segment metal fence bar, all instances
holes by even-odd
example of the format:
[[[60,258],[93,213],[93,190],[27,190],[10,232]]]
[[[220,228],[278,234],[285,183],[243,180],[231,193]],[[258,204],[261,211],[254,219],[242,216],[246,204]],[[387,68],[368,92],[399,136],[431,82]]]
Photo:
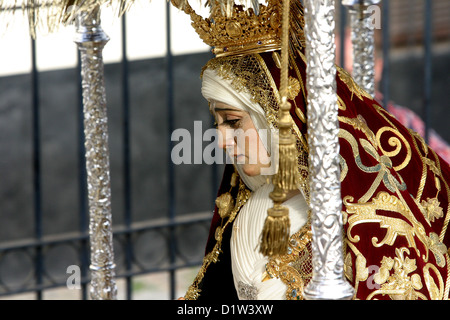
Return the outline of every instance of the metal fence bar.
[[[167,97],[168,132],[168,179],[169,183],[168,188],[168,216],[171,223],[174,221],[176,214],[176,210],[175,203],[176,199],[175,194],[175,170],[171,157],[171,151],[173,147],[173,143],[170,137],[174,129],[174,104],[173,97],[174,93],[173,78],[173,58],[171,46],[171,16],[170,12],[171,8],[171,3],[167,0],[166,5],[166,53]],[[169,247],[169,261],[170,265],[174,265],[176,258],[176,241],[174,229],[170,228],[169,238],[170,236]],[[170,299],[175,299],[175,293],[176,283],[175,270],[170,270],[169,274],[170,280]]]
[[[425,132],[424,137],[426,142],[429,143],[429,131],[431,119],[430,120],[431,106],[432,84],[432,0],[425,0],[424,21],[424,94],[423,111],[423,115],[425,127]]]
[[[122,70],[122,84],[122,105],[123,127],[123,160],[124,206],[124,221],[127,228],[131,227],[132,221],[132,204],[131,197],[132,193],[131,174],[130,143],[130,116],[129,71],[129,64],[127,56],[127,40],[126,13],[123,14],[121,19],[122,25],[121,35],[122,39],[122,58],[121,62]],[[130,272],[132,268],[132,251],[131,234],[127,234],[125,241],[125,254],[126,258],[125,265],[127,272]],[[132,300],[132,277],[128,276],[126,279],[126,296],[128,300]]]
[[[346,35],[347,21],[347,10],[343,4],[339,1],[339,19],[340,23],[339,28],[339,54],[340,58],[338,62],[340,66],[344,69],[348,66],[345,65],[345,58],[347,47],[346,49],[345,42]]]
[[[153,231],[161,229],[166,229],[173,228],[195,224],[209,223],[211,219],[209,212],[207,213],[194,214],[189,216],[184,216],[178,217],[172,221],[167,218],[156,221],[151,220],[146,222],[142,222],[134,225],[128,228],[124,227],[121,228],[116,226],[113,234],[117,236],[129,233],[139,233],[149,231]],[[42,240],[37,241],[33,238],[31,239],[8,242],[0,245],[0,253],[11,250],[15,250],[32,249],[38,246],[51,246],[66,242],[75,241],[77,242],[88,239],[89,235],[84,232],[72,232],[54,236],[45,236],[40,239]]]
[[[36,60],[36,40],[32,39],[31,42],[31,50],[32,68],[31,72],[32,118],[32,133],[33,139],[32,150],[33,172],[33,187],[34,197],[33,201],[34,209],[34,220],[35,240],[40,241],[42,237],[42,204],[41,181],[41,157],[40,134],[40,115],[39,92],[39,79]],[[37,245],[35,252],[35,275],[36,285],[39,286],[42,284],[42,272],[43,268],[42,263],[42,247]],[[36,298],[41,301],[42,298],[42,290],[36,290]]]
[[[382,20],[381,24],[382,28],[382,53],[383,63],[381,83],[381,89],[383,96],[382,106],[387,109],[388,104],[390,97],[390,43],[390,23],[389,4],[389,0],[383,0],[382,9]]]

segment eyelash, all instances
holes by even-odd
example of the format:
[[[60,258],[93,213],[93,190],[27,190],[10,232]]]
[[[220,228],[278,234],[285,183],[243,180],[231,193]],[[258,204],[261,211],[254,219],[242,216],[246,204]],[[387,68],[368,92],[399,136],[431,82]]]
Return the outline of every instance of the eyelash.
[[[229,127],[231,128],[235,128],[239,127],[239,123],[240,119],[234,119],[232,120],[227,120],[223,121],[220,125],[224,125]],[[218,123],[216,122],[215,121],[214,125],[216,128],[218,127]]]

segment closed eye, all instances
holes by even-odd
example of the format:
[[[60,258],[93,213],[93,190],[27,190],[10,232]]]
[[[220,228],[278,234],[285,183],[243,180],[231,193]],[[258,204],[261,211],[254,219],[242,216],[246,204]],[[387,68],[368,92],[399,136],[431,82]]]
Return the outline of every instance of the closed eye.
[[[242,119],[233,119],[231,120],[225,120],[219,125],[223,125],[231,128],[237,128],[239,125],[239,121]]]

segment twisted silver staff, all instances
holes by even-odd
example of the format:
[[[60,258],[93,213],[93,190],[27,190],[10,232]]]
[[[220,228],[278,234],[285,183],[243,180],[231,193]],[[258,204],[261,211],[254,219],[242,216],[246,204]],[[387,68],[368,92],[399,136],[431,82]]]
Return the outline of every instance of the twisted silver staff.
[[[106,98],[104,82],[102,51],[109,38],[102,30],[100,22],[100,9],[98,5],[93,11],[80,11],[76,17],[76,33],[75,40],[81,53],[81,63],[84,123],[89,209],[90,217],[91,273],[91,288],[90,292],[92,300],[109,300],[116,299],[117,291],[115,280],[115,270],[113,245],[110,178]]]
[[[312,238],[312,253],[313,277],[304,292],[305,299],[348,299],[352,298],[354,290],[344,278],[343,267],[342,204],[340,189],[339,146],[338,135],[339,129],[336,87],[335,50],[334,33],[335,26],[334,15],[334,0],[305,0],[305,24],[307,69],[307,115],[309,152],[309,173]]]
[[[375,26],[372,22],[373,19],[371,10],[367,10],[372,6],[378,4],[381,0],[342,0],[342,4],[348,7],[351,20],[351,36],[353,51],[353,62],[352,75],[356,83],[374,98],[375,92],[375,59],[374,54],[375,50],[374,41],[374,30]]]

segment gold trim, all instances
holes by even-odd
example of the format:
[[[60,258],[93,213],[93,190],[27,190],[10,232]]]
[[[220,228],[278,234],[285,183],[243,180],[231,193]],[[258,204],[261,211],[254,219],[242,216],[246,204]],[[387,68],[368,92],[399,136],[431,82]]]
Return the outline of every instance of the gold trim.
[[[213,249],[203,258],[203,262],[197,275],[193,282],[188,289],[183,299],[190,300],[197,300],[200,295],[201,290],[198,287],[203,279],[208,267],[213,263],[219,262],[219,256],[222,251],[221,249],[223,237],[223,234],[228,225],[232,223],[243,205],[244,205],[250,196],[251,193],[246,187],[241,178],[239,184],[239,190],[236,199],[235,205],[233,210],[232,210],[228,219],[222,227],[217,227],[215,236],[216,240],[216,243]]]
[[[288,254],[276,257],[270,259],[266,265],[266,270],[263,275],[262,281],[266,281],[272,278],[279,278],[287,287],[285,296],[287,300],[303,300],[303,290],[309,282],[312,276],[312,255],[310,246],[312,237],[311,225],[309,220],[301,229],[290,237],[288,252]]]
[[[279,41],[273,40],[260,40],[256,43],[252,42],[252,43],[237,45],[218,47],[213,48],[212,51],[217,57],[224,57],[233,55],[235,56],[260,53],[281,50],[281,46]]]
[[[450,288],[450,260],[449,255],[450,257],[450,248],[447,252],[447,254],[445,255],[447,266],[447,278],[445,287],[444,292],[444,300],[449,300]]]

